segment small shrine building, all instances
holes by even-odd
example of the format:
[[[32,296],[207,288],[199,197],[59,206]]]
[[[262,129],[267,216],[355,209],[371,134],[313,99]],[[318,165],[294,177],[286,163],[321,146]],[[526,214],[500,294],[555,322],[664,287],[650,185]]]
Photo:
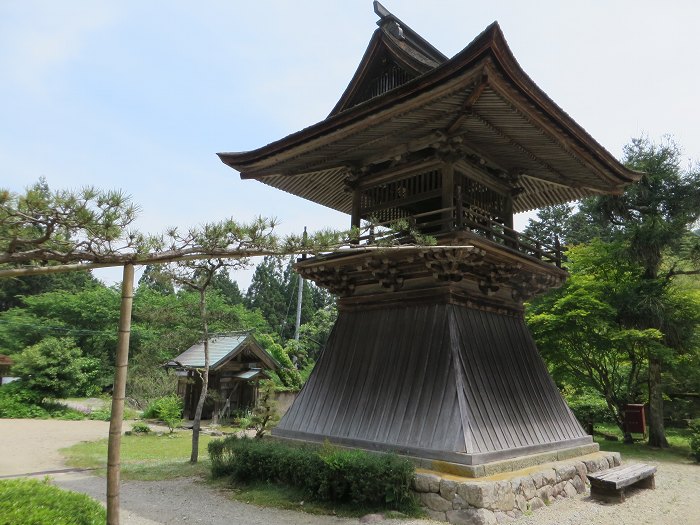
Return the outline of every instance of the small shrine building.
[[[338,295],[339,317],[313,375],[272,434],[284,439],[331,443],[379,451],[393,451],[413,457],[429,468],[479,476],[476,466],[554,450],[573,456],[598,449],[565,403],[539,355],[523,317],[523,301],[565,282],[560,245],[544,245],[513,230],[513,214],[601,194],[617,194],[641,175],[624,167],[556,104],[528,76],[517,63],[497,23],[492,24],[456,55],[449,59],[376,1],[379,24],[353,77],[327,119],[251,152],[218,154],[223,162],[241,173],[242,179],[252,179],[350,215],[350,224],[360,229],[373,225],[348,251],[301,260],[295,267],[300,274]],[[412,236],[381,229],[399,220],[436,240],[435,246],[415,246]],[[399,247],[383,249],[368,247],[382,235],[393,235]]]

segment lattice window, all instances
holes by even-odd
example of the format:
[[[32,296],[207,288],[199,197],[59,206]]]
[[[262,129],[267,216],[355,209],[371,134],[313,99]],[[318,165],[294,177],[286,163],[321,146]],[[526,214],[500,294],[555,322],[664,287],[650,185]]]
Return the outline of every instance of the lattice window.
[[[465,176],[463,176],[458,179],[461,186],[463,203],[466,208],[472,207],[481,214],[493,219],[498,219],[503,220],[506,208],[506,197],[478,182]]]
[[[432,170],[427,172],[412,175],[401,179],[380,184],[364,189],[361,195],[361,206],[363,215],[392,207],[428,199],[440,194],[441,188],[441,170]]]

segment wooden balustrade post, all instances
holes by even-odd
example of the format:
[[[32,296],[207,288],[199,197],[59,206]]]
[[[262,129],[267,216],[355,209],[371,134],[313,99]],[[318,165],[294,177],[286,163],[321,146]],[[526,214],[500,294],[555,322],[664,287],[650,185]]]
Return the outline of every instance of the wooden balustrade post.
[[[462,189],[461,185],[457,185],[455,194],[456,204],[456,223],[457,229],[461,231],[464,225],[464,216],[462,194]]]

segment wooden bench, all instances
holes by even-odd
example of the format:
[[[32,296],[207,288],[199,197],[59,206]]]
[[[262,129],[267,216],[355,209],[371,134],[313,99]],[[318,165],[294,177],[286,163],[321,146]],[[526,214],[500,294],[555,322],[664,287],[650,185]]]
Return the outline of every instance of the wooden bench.
[[[587,476],[591,484],[591,496],[600,499],[608,501],[621,502],[625,500],[625,489],[629,487],[635,487],[655,489],[655,481],[654,476],[656,471],[656,467],[643,464],[632,464],[634,465],[621,466],[594,473]]]

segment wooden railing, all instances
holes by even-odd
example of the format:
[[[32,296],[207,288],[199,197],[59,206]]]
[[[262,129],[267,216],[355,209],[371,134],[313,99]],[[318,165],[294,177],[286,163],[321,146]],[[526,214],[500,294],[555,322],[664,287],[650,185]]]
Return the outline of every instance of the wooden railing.
[[[498,222],[473,206],[466,206],[457,200],[456,206],[439,209],[406,217],[409,226],[407,230],[394,228],[395,221],[373,223],[364,234],[359,236],[356,243],[396,242],[401,243],[415,242],[410,232],[417,232],[428,235],[437,235],[457,231],[469,231],[505,247],[557,266],[561,268],[564,258],[558,239],[555,239],[554,245],[545,244]]]

